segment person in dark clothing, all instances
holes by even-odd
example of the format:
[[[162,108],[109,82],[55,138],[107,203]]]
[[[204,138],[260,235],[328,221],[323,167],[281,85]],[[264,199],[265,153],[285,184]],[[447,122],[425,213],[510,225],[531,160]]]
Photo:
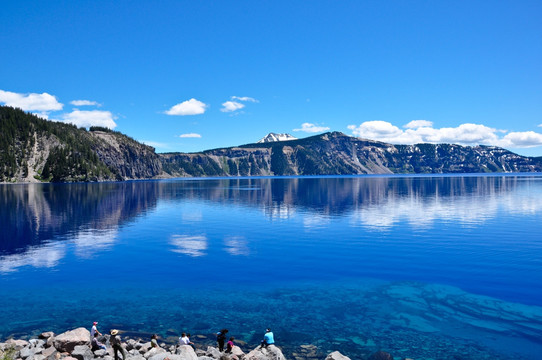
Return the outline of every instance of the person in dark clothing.
[[[95,331],[94,336],[91,342],[91,349],[93,352],[101,349],[106,350],[106,346],[100,342],[98,340],[99,333]]]
[[[110,342],[110,343],[113,347],[115,360],[119,360],[118,354],[119,350],[121,354],[123,359],[124,360],[126,359],[126,352],[122,346],[120,336],[118,336],[118,330],[113,329],[115,330],[111,330],[110,335],[111,333]]]
[[[228,332],[228,330],[226,329],[222,329],[221,331],[217,333],[217,338],[218,348],[221,353],[224,349],[224,342],[225,344],[226,335]]]

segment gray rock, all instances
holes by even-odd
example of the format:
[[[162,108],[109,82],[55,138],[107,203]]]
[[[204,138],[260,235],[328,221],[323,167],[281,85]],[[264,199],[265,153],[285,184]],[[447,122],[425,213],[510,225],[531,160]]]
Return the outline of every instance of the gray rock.
[[[45,356],[44,356],[41,354],[35,354],[31,356],[26,359],[27,360],[45,360]]]
[[[51,346],[44,350],[43,350],[41,354],[47,359],[49,360],[53,360],[54,358],[54,356],[57,352],[56,348],[55,348]]]
[[[194,350],[191,346],[187,345],[183,345],[178,347],[176,351],[176,355],[180,355],[180,357],[184,360],[197,360],[197,356]]]
[[[37,348],[42,348],[44,347],[46,343],[45,340],[39,339],[33,339],[29,340],[29,343],[32,347]]]
[[[108,353],[107,350],[103,349],[101,349],[94,351],[95,358],[96,357],[104,357],[109,354]]]
[[[156,355],[166,353],[166,350],[162,348],[152,348],[143,355],[145,357],[143,358],[149,359]]]
[[[341,354],[339,351],[335,351],[329,354],[328,355],[325,360],[350,360],[350,358]]]
[[[148,342],[146,343],[141,344],[141,345],[138,349],[138,350],[140,354],[144,354],[151,350],[151,344],[152,343]]]
[[[61,352],[66,352],[70,353],[74,350],[76,346],[85,345],[89,348],[90,342],[90,332],[85,328],[79,328],[60,334],[54,338],[54,345],[57,350]]]
[[[128,355],[127,360],[145,360],[145,359],[142,355],[138,354],[138,355],[133,356],[129,356]]]
[[[71,353],[71,356],[79,360],[90,360],[94,358],[94,355],[90,348],[86,345],[77,345]]]
[[[34,348],[30,346],[26,346],[28,347],[25,347],[19,351],[19,357],[23,359],[25,359],[34,355],[35,353]]]
[[[52,332],[42,332],[39,336],[38,338],[41,339],[46,339],[44,340],[51,338],[49,337],[54,337],[54,333]]]
[[[146,358],[149,360],[163,360],[167,357],[171,360],[173,355],[170,353],[163,351],[164,352],[156,353],[157,354],[150,356],[152,357]]]
[[[240,357],[244,355],[246,355],[245,354],[239,346],[234,346],[232,349],[232,350],[231,354],[235,356]]]
[[[201,360],[216,360],[215,358],[207,356],[198,356],[198,358],[196,359]]]
[[[206,355],[215,359],[220,359],[222,355],[222,354],[217,348],[209,346],[207,349]]]
[[[104,356],[103,360],[114,360],[114,357],[110,355],[105,355],[107,356]]]
[[[47,338],[46,345],[46,347],[54,347],[54,341],[55,337],[54,336],[50,336],[52,337]]]
[[[286,360],[282,352],[279,348],[274,345],[270,345],[266,348],[262,348],[258,347],[247,354],[244,359],[247,360]]]
[[[13,347],[17,352],[30,344],[27,341],[23,340],[16,340],[10,339],[5,342],[5,346],[9,347]]]

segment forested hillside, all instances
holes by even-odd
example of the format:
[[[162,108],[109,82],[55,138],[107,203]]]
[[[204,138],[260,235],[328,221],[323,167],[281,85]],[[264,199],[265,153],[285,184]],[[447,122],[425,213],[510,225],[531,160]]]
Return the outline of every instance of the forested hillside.
[[[352,137],[339,132],[331,132],[302,139],[250,144],[234,147],[209,150],[199,153],[174,153],[156,154],[154,149],[118,132],[95,127],[88,130],[64,123],[49,121],[10,107],[0,107],[0,182],[76,182],[159,178],[168,177],[251,176],[306,175],[402,174],[437,173],[542,172],[542,158],[533,158],[521,156],[501,148],[489,146],[477,146],[473,147],[447,144],[394,145],[371,140]]]
[[[157,176],[161,171],[159,160],[153,149],[117,132],[102,128],[81,129],[69,124],[45,120],[16,108],[1,106],[0,111],[0,182],[10,182],[17,181],[24,182],[41,181],[62,182],[95,181],[132,179]]]

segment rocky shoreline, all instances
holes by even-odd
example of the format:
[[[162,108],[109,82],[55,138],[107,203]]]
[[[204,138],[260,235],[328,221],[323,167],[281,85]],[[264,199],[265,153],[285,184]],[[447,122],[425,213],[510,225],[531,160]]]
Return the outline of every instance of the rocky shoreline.
[[[90,341],[90,332],[85,328],[79,328],[56,335],[52,332],[43,332],[38,337],[29,340],[13,339],[0,343],[0,360],[115,360],[114,352],[109,342],[110,336],[106,334],[99,339],[106,345],[106,350],[91,350]],[[280,346],[270,345],[266,348],[257,347],[249,350],[246,345],[242,342],[235,346],[231,353],[220,352],[216,347],[208,346],[204,349],[198,346],[194,349],[187,345],[170,345],[159,341],[159,347],[152,347],[150,340],[135,339],[122,337],[122,345],[126,353],[126,360],[287,360],[283,354]],[[298,353],[293,354],[294,360],[319,360],[315,345],[303,345]],[[393,355],[380,351],[372,355],[366,360],[394,360]],[[342,354],[337,350],[326,355],[325,360],[350,360],[350,358]],[[404,360],[413,360],[406,357]]]

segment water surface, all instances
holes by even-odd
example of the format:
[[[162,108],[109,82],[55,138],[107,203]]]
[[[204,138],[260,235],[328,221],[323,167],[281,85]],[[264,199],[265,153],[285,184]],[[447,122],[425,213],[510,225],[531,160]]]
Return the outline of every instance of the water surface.
[[[542,176],[431,176],[198,179],[89,184],[0,185],[0,308],[0,338],[35,335],[44,330],[62,331],[99,321],[102,331],[114,327],[145,337],[154,332],[171,341],[184,330],[196,334],[200,347],[212,342],[212,334],[224,326],[243,343],[245,352],[260,341],[265,327],[271,327],[287,356],[301,355],[300,344],[315,344],[322,356],[333,349],[361,360],[381,348],[399,358],[407,356],[417,359],[536,359],[542,348]]]

